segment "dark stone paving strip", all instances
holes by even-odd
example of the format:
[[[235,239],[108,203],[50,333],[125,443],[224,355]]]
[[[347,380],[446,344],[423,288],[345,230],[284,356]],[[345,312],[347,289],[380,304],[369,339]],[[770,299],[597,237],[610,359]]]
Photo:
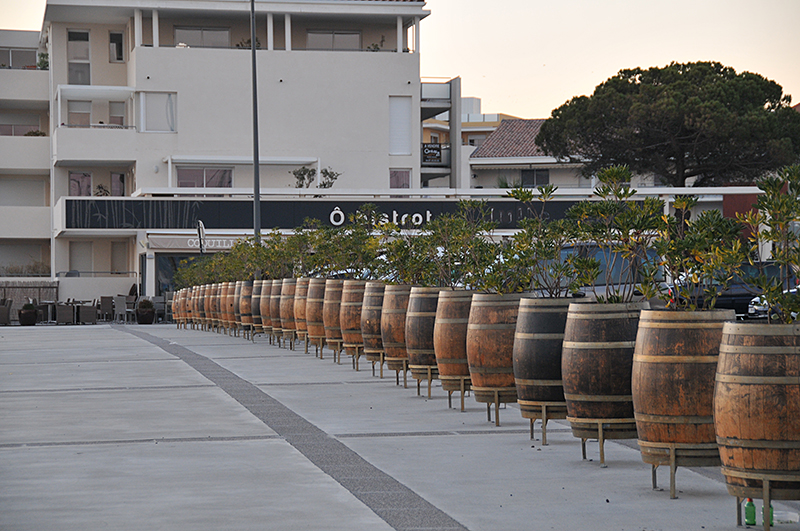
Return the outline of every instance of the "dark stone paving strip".
[[[356,453],[273,398],[254,385],[242,379],[213,361],[186,348],[140,331],[112,324],[116,330],[124,331],[150,343],[179,358],[218,386],[284,439],[324,472],[333,478],[396,530],[408,531],[416,529],[437,530],[466,530],[464,526],[393,478],[370,464]]]
[[[262,435],[260,436],[208,437],[178,438],[161,438],[155,439],[151,438],[141,439],[137,439],[98,441],[75,441],[53,442],[17,443],[10,443],[0,444],[0,449],[5,449],[29,447],[44,447],[100,445],[135,444],[148,443],[173,443],[178,442],[182,443],[191,442],[222,442],[282,439],[279,435]]]

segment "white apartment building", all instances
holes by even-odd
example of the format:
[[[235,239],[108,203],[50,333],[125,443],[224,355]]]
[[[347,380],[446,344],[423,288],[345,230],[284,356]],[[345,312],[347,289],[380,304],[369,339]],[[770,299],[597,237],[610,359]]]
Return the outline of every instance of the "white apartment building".
[[[59,281],[59,298],[90,298],[127,292],[136,283],[148,295],[162,294],[177,259],[197,251],[195,223],[203,221],[217,248],[224,248],[235,238],[252,233],[254,174],[250,31],[250,2],[238,0],[48,0],[41,32],[0,32],[0,99],[0,277],[12,271],[50,269],[50,277]],[[256,5],[260,184],[267,203],[262,206],[262,229],[298,226],[314,198],[299,200],[292,171],[302,167],[339,172],[335,190],[420,189],[432,174],[458,187],[458,154],[447,165],[422,163],[422,120],[449,110],[460,116],[460,80],[443,83],[420,82],[420,21],[429,14],[422,0],[256,0]],[[42,68],[39,54],[47,54],[49,69]],[[317,217],[328,217],[330,206],[323,206]],[[46,136],[22,136],[36,129]]]

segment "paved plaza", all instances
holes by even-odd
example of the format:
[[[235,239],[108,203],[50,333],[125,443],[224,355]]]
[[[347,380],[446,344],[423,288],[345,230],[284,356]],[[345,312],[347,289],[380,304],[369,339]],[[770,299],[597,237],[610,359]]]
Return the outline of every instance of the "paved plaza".
[[[606,442],[607,468],[600,468],[598,443],[588,442],[588,460],[581,460],[581,446],[564,421],[551,421],[547,446],[541,445],[538,421],[535,440],[529,440],[529,423],[514,404],[500,410],[500,428],[487,421],[486,407],[467,395],[465,412],[460,412],[456,395],[450,410],[446,394],[435,381],[430,400],[409,377],[408,389],[396,384],[393,372],[380,379],[363,359],[357,373],[346,356],[336,365],[328,348],[321,360],[312,352],[271,345],[263,335],[252,341],[209,332],[177,329],[174,325],[101,325],[89,326],[0,327],[0,530],[299,530],[687,530],[736,530],[735,498],[727,494],[719,469],[677,469],[678,499],[669,500],[669,468],[658,469],[659,491],[651,488],[651,467],[642,462],[635,441]],[[775,502],[775,510],[790,516],[800,511],[798,502]],[[777,530],[800,531],[799,523],[781,523]]]

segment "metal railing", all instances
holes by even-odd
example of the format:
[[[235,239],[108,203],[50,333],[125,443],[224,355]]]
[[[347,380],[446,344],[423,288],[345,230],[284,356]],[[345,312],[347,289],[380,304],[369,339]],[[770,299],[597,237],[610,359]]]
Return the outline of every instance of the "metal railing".
[[[60,271],[56,273],[56,277],[61,278],[75,278],[79,277],[88,278],[111,277],[111,278],[118,277],[135,277],[139,274],[134,271],[88,271],[70,270],[68,271]]]

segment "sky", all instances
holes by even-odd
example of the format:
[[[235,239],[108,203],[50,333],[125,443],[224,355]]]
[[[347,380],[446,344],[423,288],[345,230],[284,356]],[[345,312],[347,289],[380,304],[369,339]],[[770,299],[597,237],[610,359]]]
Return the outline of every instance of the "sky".
[[[425,78],[462,78],[462,97],[481,97],[483,113],[502,113],[525,118],[546,118],[556,108],[575,96],[591,94],[596,86],[625,68],[665,66],[671,62],[716,61],[737,70],[757,73],[780,84],[786,93],[793,95],[793,104],[800,103],[800,33],[795,29],[800,17],[800,0],[427,0],[426,9],[432,13],[422,22],[420,31],[421,75]],[[0,29],[40,29],[45,0],[0,0]]]

